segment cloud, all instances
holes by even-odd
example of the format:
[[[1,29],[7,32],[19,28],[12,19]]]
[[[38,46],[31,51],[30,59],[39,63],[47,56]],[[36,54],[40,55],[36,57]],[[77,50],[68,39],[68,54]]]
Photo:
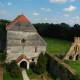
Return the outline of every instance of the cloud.
[[[35,16],[39,16],[40,14],[37,12],[33,12],[34,17]]]
[[[64,17],[69,17],[69,14],[64,14]]]
[[[70,0],[71,2],[75,2],[75,0]]]
[[[52,3],[64,3],[68,1],[66,0],[49,0],[51,4]]]
[[[8,2],[7,5],[10,6],[12,5],[12,2]]]
[[[77,0],[49,0],[50,3],[60,3],[71,2],[75,2]]]
[[[76,6],[70,5],[70,6],[64,9],[64,11],[71,12],[75,11],[77,8]]]
[[[40,8],[41,10],[45,10],[45,8]]]
[[[40,8],[41,10],[47,12],[51,12],[53,10],[49,8]]]
[[[74,15],[73,20],[80,21],[80,16],[75,16]]]
[[[73,21],[72,19],[73,23],[74,24],[80,24],[80,16],[76,16],[72,17]]]
[[[48,18],[46,17],[43,19],[46,21],[48,21]]]

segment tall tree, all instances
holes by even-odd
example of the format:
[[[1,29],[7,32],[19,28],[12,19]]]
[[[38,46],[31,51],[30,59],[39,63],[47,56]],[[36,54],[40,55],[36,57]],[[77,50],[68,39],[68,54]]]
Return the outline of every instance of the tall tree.
[[[0,50],[2,51],[6,49],[6,38],[7,34],[6,31],[7,33],[5,26],[6,28],[6,25],[1,23],[0,26]]]
[[[6,59],[7,55],[7,53],[1,52],[0,55],[0,64],[3,64]]]
[[[41,53],[38,58],[38,59],[35,71],[39,74],[41,74],[45,72],[46,70],[47,59],[46,58],[44,54],[42,53]]]

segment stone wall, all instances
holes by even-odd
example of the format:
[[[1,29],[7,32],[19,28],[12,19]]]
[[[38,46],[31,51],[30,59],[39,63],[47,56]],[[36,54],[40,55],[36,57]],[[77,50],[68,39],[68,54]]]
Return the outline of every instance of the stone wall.
[[[15,31],[7,31],[7,39],[9,39],[14,38],[12,39],[17,38],[19,39],[26,38],[29,36],[34,35],[38,32],[27,32]],[[26,35],[24,34],[27,33]]]
[[[76,37],[75,36],[74,41],[71,46],[69,50],[66,54],[64,58],[64,60],[71,60],[75,61],[76,60],[80,60],[80,37]]]
[[[28,32],[14,31],[7,31],[7,55],[8,53],[7,57],[7,61],[13,60],[16,59],[22,54],[26,55],[27,58],[31,58],[38,57],[41,52],[45,53],[46,49],[46,45],[44,44],[44,40],[41,38],[37,32]],[[25,44],[22,44],[21,41],[23,39],[25,39]]]
[[[47,54],[48,60],[48,69],[49,73],[53,76],[55,75],[55,76],[60,78],[60,80],[80,80],[75,78],[76,77],[76,73],[75,72],[70,66],[66,64],[62,61],[56,57],[52,56],[54,57],[52,57]]]
[[[17,59],[21,54],[27,55],[25,56],[29,58],[29,59],[33,58],[38,57],[38,55],[42,52],[44,52],[45,54],[46,48],[45,46],[38,46],[36,52],[35,51],[35,47],[33,46],[26,46],[23,50],[22,47],[18,46],[20,47],[17,46],[13,47],[15,46],[11,47],[10,47],[8,51],[7,49],[7,60],[9,61]]]

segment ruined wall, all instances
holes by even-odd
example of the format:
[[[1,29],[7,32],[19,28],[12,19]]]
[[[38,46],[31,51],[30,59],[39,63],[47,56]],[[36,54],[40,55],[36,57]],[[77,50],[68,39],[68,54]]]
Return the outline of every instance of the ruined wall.
[[[75,61],[76,60],[80,60],[80,37],[76,37],[75,36],[74,41],[71,46],[69,50],[66,54],[64,58],[64,60],[70,60],[70,59]]]
[[[75,74],[76,75],[74,70],[69,66],[62,61],[56,57],[52,57],[48,55],[47,54],[48,60],[48,70],[51,75],[54,76],[54,75],[60,78],[60,80],[80,80],[77,78],[75,78]]]

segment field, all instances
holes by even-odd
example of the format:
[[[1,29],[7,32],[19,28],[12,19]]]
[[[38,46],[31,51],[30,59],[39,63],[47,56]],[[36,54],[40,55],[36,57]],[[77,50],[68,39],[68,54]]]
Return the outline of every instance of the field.
[[[75,69],[76,73],[80,76],[80,61],[66,61],[64,62],[68,64],[74,69]]]
[[[58,54],[62,54],[66,53],[69,49],[71,45],[71,42],[70,42],[63,40],[56,39],[52,38],[54,39],[50,38],[44,38],[47,43],[47,47],[48,45],[47,49],[50,54],[55,54],[53,55]],[[65,61],[66,63],[70,65],[73,69],[75,69],[76,72],[79,76],[80,74],[80,61],[72,61],[68,60],[70,61]]]
[[[65,54],[69,49],[71,45],[71,42],[63,40],[61,40],[53,38],[44,38],[47,43],[47,51],[51,54],[55,54],[53,55],[58,54]]]

